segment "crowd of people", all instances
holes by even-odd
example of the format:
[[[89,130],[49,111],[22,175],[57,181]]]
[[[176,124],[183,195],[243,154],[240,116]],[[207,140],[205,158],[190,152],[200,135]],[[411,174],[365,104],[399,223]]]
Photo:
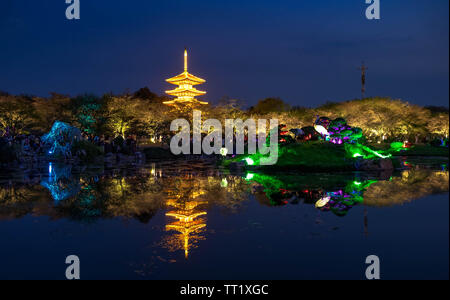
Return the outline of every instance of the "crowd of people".
[[[6,129],[8,130],[0,133],[0,144],[14,150],[18,154],[24,156],[31,155],[35,155],[42,154],[44,150],[44,146],[43,142],[39,136],[32,134],[27,135],[21,134],[16,135],[13,130]]]
[[[82,139],[88,141],[97,146],[102,148],[104,154],[112,153],[135,154],[137,151],[137,140],[136,136],[132,135],[128,136],[124,139],[121,135],[114,138],[110,136],[104,136],[106,135],[97,136],[92,134],[82,133]]]
[[[137,151],[137,141],[136,136],[129,136],[125,138],[125,139],[120,136],[119,136],[115,138],[109,137],[107,137],[103,145],[105,154],[110,153],[120,153],[134,155]]]

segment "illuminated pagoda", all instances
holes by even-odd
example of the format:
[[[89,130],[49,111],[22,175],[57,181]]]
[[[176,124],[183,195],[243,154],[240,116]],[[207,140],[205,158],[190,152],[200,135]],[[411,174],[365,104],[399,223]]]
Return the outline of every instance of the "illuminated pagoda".
[[[204,218],[198,218],[207,214],[207,212],[199,208],[200,205],[208,203],[206,201],[196,200],[197,197],[201,196],[203,192],[188,190],[182,188],[180,191],[174,195],[170,196],[166,203],[167,206],[174,208],[175,209],[166,213],[166,216],[176,219],[177,220],[166,225],[166,231],[174,231],[179,232],[173,238],[171,243],[172,245],[171,249],[184,249],[185,257],[188,258],[189,250],[195,247],[195,244],[200,240],[205,239],[200,234],[206,226]]]
[[[187,51],[185,48],[184,57],[184,72],[174,77],[165,80],[170,83],[179,86],[172,90],[166,91],[167,95],[176,96],[176,98],[170,101],[165,101],[164,104],[168,105],[187,104],[187,105],[202,104],[202,105],[207,104],[207,102],[203,102],[196,99],[195,96],[200,96],[205,94],[207,92],[198,90],[193,86],[205,83],[204,79],[197,77],[193,75],[188,72],[187,55]]]

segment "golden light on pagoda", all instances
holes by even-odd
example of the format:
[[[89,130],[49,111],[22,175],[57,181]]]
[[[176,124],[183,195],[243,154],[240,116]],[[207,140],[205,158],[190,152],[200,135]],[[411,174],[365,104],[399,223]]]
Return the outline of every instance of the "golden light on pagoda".
[[[195,96],[200,96],[206,94],[206,92],[198,90],[193,86],[205,83],[204,79],[197,77],[193,75],[188,72],[188,58],[187,51],[185,48],[184,57],[184,72],[174,77],[165,80],[170,83],[179,86],[172,90],[166,91],[167,95],[176,96],[176,98],[170,101],[162,102],[167,105],[188,104],[190,105],[195,104],[207,104],[207,102],[203,102],[196,99]]]

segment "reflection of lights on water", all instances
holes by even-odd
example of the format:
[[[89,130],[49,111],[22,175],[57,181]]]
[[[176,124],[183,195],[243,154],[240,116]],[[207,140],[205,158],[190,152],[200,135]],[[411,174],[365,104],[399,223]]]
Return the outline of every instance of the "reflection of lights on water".
[[[167,212],[166,216],[174,218],[177,220],[166,225],[166,231],[174,230],[180,234],[175,236],[175,240],[182,241],[181,249],[184,249],[185,254],[185,258],[188,258],[189,252],[190,249],[195,247],[196,242],[201,239],[200,233],[202,228],[206,227],[205,219],[199,217],[207,215],[207,211],[199,210],[197,207],[203,203],[202,201],[191,201],[183,203],[179,203],[176,201],[172,202],[168,201],[166,204],[176,208],[175,210]],[[197,198],[202,193],[192,194],[192,198]]]
[[[156,168],[156,167],[155,163],[152,163],[151,167],[150,174],[155,177],[162,177],[162,170],[160,167],[157,171]]]
[[[155,163],[152,163],[151,170],[151,172],[150,170],[151,175],[155,176],[156,172],[156,168]]]
[[[221,187],[225,188],[226,187],[228,186],[228,182],[226,178],[223,178],[221,182]]]
[[[324,206],[330,201],[331,197],[327,196],[325,197],[323,197],[316,202],[315,205],[316,208],[320,208]]]
[[[387,158],[391,157],[392,155],[390,154],[386,155],[386,156],[379,153],[380,152],[374,151],[373,152],[374,154],[379,157],[384,159]]]
[[[52,173],[52,164],[50,161],[48,169],[49,175],[53,174]]]
[[[361,157],[363,156],[359,153],[356,153],[352,156],[355,157]]]

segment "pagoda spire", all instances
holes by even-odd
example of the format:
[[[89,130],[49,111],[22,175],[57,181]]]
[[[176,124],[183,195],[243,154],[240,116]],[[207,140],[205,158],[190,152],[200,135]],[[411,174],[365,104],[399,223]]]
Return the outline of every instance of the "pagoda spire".
[[[185,47],[184,56],[184,71],[187,72],[188,70],[188,57],[187,50]]]

